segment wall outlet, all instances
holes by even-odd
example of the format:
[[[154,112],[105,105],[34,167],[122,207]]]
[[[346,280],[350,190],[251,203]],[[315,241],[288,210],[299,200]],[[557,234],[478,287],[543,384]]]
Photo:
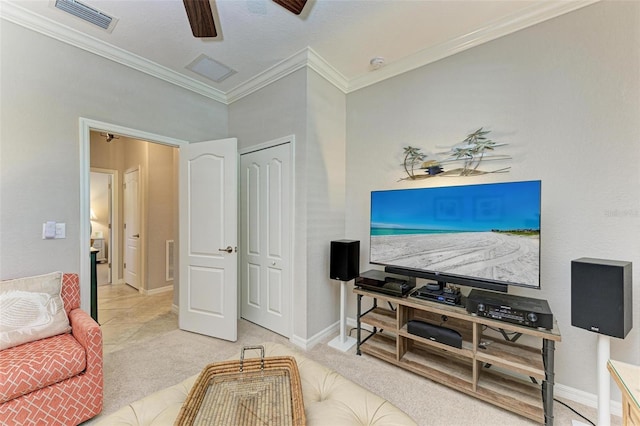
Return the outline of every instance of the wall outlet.
[[[66,224],[64,223],[56,223],[55,228],[55,238],[58,239],[62,239],[66,238]]]

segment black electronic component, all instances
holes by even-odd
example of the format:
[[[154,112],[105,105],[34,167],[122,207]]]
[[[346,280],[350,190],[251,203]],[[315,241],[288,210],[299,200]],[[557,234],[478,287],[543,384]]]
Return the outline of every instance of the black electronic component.
[[[462,338],[460,333],[456,330],[440,326],[417,320],[412,320],[407,322],[407,331],[412,334],[434,341],[458,348],[462,348]]]
[[[475,289],[469,293],[466,302],[466,309],[469,313],[501,321],[508,322],[530,327],[538,327],[551,330],[553,327],[553,315],[546,300],[525,297],[499,293],[488,292]]]
[[[392,274],[377,270],[369,270],[359,275],[355,281],[355,285],[364,289],[367,290],[379,292],[395,296],[406,296],[415,286],[415,278]]]
[[[360,242],[356,240],[337,240],[335,241],[331,241],[330,252],[330,278],[341,281],[349,281],[355,278],[359,275],[359,256]]]
[[[438,285],[435,287],[428,284],[411,293],[410,296],[415,298],[443,303],[451,305],[460,305],[461,299],[460,290],[456,287],[445,287],[443,288]]]
[[[580,258],[571,262],[571,325],[601,334],[624,339],[629,332],[632,326],[632,262],[585,258]]]

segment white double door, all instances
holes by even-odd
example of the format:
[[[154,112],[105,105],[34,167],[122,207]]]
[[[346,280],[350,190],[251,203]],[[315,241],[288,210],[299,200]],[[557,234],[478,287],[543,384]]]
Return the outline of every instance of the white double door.
[[[240,216],[237,211],[238,180],[237,141],[232,139],[188,144],[180,149],[180,299],[179,325],[181,329],[233,341],[237,340],[237,310],[239,305],[243,318],[288,337],[291,329],[291,268],[290,264],[291,248],[291,173],[290,142],[242,155],[240,165]],[[240,302],[238,302],[238,275],[240,275]],[[238,242],[238,218],[240,222],[241,236]]]
[[[275,146],[241,155],[240,168],[241,220],[240,269],[241,300],[240,305],[241,317],[286,337],[290,337],[291,331],[291,229],[293,225],[291,215],[291,143],[283,143]]]

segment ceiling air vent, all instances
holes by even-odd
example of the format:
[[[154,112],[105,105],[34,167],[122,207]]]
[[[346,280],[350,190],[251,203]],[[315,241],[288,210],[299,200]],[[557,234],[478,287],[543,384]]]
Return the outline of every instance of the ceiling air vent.
[[[236,71],[217,61],[201,53],[193,62],[186,66],[186,68],[206,78],[219,83],[237,72]]]
[[[83,20],[111,32],[116,21],[113,17],[107,15],[92,7],[86,5],[76,0],[55,0],[55,7],[61,10],[71,14]]]

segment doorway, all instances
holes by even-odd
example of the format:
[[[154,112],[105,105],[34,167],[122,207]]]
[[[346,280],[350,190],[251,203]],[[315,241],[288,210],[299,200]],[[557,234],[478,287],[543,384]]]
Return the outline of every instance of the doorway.
[[[89,192],[90,140],[92,132],[107,131],[119,135],[164,145],[179,147],[182,152],[189,142],[120,126],[84,118],[80,118],[80,188],[81,192],[80,203],[80,210],[87,215],[80,223],[80,235],[90,235],[89,204]],[[80,238],[80,250],[81,306],[88,311],[90,304],[90,285],[89,238]],[[145,243],[144,229],[155,229],[151,223],[145,223],[143,218],[141,226],[142,232],[140,240],[140,249],[143,253],[142,258],[145,259],[144,253],[148,248]],[[151,205],[151,202],[142,197],[141,210],[145,211],[147,205]],[[143,284],[145,281],[145,265],[143,260],[140,273]],[[291,146],[291,158],[293,158],[293,136],[287,138]],[[289,297],[289,306],[292,306],[293,292],[289,291],[286,296]],[[285,242],[288,246],[291,254],[292,238]],[[174,291],[174,305],[177,306],[178,293]],[[141,175],[142,187],[146,181],[145,172]],[[175,286],[179,286],[178,281],[180,274],[175,274]],[[179,232],[174,239],[176,244],[179,244]],[[238,292],[235,292],[236,298],[239,304]],[[264,147],[253,147],[253,151]],[[291,173],[291,182],[293,182],[293,173]],[[292,223],[293,212],[290,211]],[[288,142],[283,140],[277,144]],[[166,247],[171,247],[171,244],[166,244]],[[228,251],[228,246],[223,251]],[[287,275],[292,276],[291,271]],[[269,142],[269,146],[274,144]],[[291,324],[288,329],[292,329]],[[291,205],[293,208],[293,199]],[[175,257],[177,261],[179,256]]]
[[[178,241],[178,166],[177,161],[179,154],[177,147],[109,132],[90,131],[90,166],[92,170],[110,170],[116,182],[113,198],[113,225],[111,231],[113,235],[113,243],[106,246],[112,249],[111,261],[113,269],[112,283],[125,282],[145,294],[164,292],[173,290],[173,280],[167,277],[167,241]],[[107,236],[108,224],[101,228],[99,224],[91,223],[91,231],[97,231],[98,235],[92,235],[93,239]]]
[[[118,234],[111,231],[118,228],[118,218],[113,213],[117,208],[117,197],[118,185],[118,175],[116,170],[95,168],[92,167],[90,175],[90,201],[91,247],[97,249],[98,275],[97,286],[110,284],[118,279],[113,270],[113,259],[117,258]]]
[[[102,243],[106,249],[105,257],[111,266],[111,284],[100,286],[96,289],[98,302],[98,319],[107,337],[105,344],[111,350],[122,347],[127,342],[133,342],[153,331],[166,330],[173,321],[173,329],[177,328],[177,303],[174,299],[174,278],[167,275],[167,269],[174,269],[177,264],[167,268],[167,241],[177,241],[177,164],[178,148],[116,133],[113,129],[108,132],[90,128],[88,143],[90,150],[87,160],[90,166],[89,181],[90,190],[89,217],[93,209],[98,221],[102,222],[102,212],[96,212],[96,201],[91,193],[94,176],[107,176],[112,182],[113,200],[111,204],[112,226],[91,221],[89,229],[94,245]],[[136,245],[137,253],[129,254],[125,249],[130,246],[133,235],[138,240]],[[98,263],[98,277],[106,264]],[[132,281],[126,272],[132,272],[137,281]],[[145,238],[143,230],[146,225],[149,230]],[[131,260],[137,258],[138,262],[134,264]],[[158,322],[153,326],[149,320]],[[86,294],[83,287],[81,295]],[[108,238],[109,230],[112,236]]]

